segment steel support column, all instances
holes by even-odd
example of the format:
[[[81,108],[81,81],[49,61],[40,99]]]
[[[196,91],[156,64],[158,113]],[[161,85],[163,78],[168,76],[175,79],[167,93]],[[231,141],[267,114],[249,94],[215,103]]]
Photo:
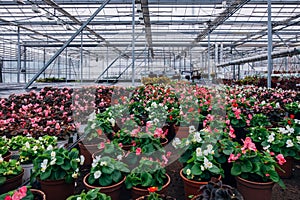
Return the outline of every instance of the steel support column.
[[[208,80],[212,79],[211,78],[210,71],[210,33],[208,33],[208,48],[207,57],[207,61],[208,75]]]
[[[268,70],[267,87],[270,88],[271,88],[271,76],[273,67],[272,58],[272,30],[271,7],[271,0],[268,0]]]
[[[132,86],[136,85],[135,84],[135,0],[132,0]]]
[[[17,40],[18,49],[17,62],[17,82],[20,83],[20,79],[21,67],[21,51],[20,36],[20,27],[18,27],[17,30],[18,35]]]

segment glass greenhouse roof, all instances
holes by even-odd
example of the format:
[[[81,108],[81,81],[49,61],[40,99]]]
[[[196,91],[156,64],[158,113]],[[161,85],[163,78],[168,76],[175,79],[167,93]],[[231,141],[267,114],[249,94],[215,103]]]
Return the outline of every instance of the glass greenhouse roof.
[[[136,50],[151,49],[155,52],[164,50],[169,51],[177,55],[182,55],[190,50],[195,56],[207,51],[208,42],[212,47],[216,44],[222,44],[224,49],[224,57],[233,48],[238,52],[245,54],[257,51],[266,51],[267,43],[267,0],[240,1],[230,0],[226,1],[216,0],[209,1],[205,0],[200,1],[186,0],[140,0],[135,2],[135,29],[133,37],[132,8],[132,0],[111,0],[90,23],[85,30],[72,41],[69,47],[69,53],[75,52],[82,46],[87,51],[112,52],[117,55],[130,49],[132,38],[136,37],[135,44]],[[65,43],[96,10],[104,1],[80,0],[16,0],[12,1],[2,0],[0,4],[0,56],[9,59],[16,58],[17,52],[18,32],[21,46],[39,50],[45,49],[50,55]],[[299,32],[300,0],[272,0],[273,45],[275,50],[285,49],[289,47],[299,47]],[[142,9],[139,13],[137,4],[141,4]]]

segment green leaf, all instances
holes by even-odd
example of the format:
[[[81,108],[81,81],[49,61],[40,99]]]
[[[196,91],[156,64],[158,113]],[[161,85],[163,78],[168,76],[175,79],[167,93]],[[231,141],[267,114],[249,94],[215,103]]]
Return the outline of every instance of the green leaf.
[[[71,165],[70,162],[66,162],[68,161],[64,162],[63,166],[62,164],[61,167],[62,169],[66,171],[67,171],[71,169]]]
[[[112,177],[113,181],[117,183],[118,182],[121,180],[122,176],[121,172],[119,171],[114,171],[112,175]]]
[[[220,169],[218,167],[214,166],[213,165],[210,169],[209,167],[209,171],[215,174],[220,174]]]
[[[6,181],[6,177],[1,176],[0,179],[0,185],[3,185]]]
[[[89,175],[88,178],[88,180],[87,180],[89,184],[93,185],[95,181],[94,177],[92,176],[94,175]]]
[[[64,159],[62,157],[58,156],[55,158],[57,159],[56,162],[57,165],[61,165],[64,164]]]
[[[102,168],[102,172],[106,174],[110,174],[114,172],[114,168],[108,167],[109,166],[105,166]]]
[[[73,181],[73,179],[71,175],[67,175],[65,178],[66,183],[72,183]]]
[[[78,162],[75,160],[71,160],[71,163],[70,161],[71,166],[73,169],[77,169],[78,165]]]
[[[247,160],[245,160],[242,165],[241,168],[242,171],[245,172],[251,172],[253,167],[251,161]]]
[[[280,177],[279,176],[277,172],[273,170],[271,171],[269,171],[270,179],[274,182],[279,182]]]
[[[108,175],[104,174],[103,173],[99,179],[99,184],[102,186],[107,186],[112,184],[112,178],[110,174]]]
[[[239,163],[233,163],[233,165],[231,169],[231,174],[234,176],[239,176],[241,173],[241,167]]]
[[[145,187],[151,186],[152,181],[152,177],[150,173],[146,172],[142,172],[141,177],[142,186]]]
[[[198,164],[197,164],[193,165],[193,167],[191,169],[192,174],[197,175],[201,175],[202,173],[201,168],[200,170],[200,165]]]
[[[41,180],[45,180],[50,177],[51,173],[51,169],[47,168],[49,169],[46,169],[46,171],[40,175]]]

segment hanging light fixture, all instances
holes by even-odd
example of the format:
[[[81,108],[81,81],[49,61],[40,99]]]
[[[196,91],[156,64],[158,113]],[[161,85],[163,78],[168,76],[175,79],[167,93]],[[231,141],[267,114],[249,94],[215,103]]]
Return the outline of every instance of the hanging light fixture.
[[[143,13],[139,13],[139,19],[142,20],[143,18]]]
[[[57,25],[64,25],[62,20],[58,18],[56,22],[57,22]]]
[[[16,0],[17,3],[20,4],[24,5],[25,4],[24,0]]]
[[[40,13],[41,12],[38,7],[37,5],[33,4],[32,7],[32,11],[35,13]]]
[[[137,11],[138,12],[142,12],[142,7],[140,3],[138,3],[137,5],[136,3]]]
[[[226,1],[222,1],[222,7],[225,8],[226,8],[227,2]]]
[[[45,17],[49,20],[53,20],[53,18],[50,13],[47,12],[45,15]]]
[[[72,29],[69,24],[66,24],[66,28],[65,26],[66,30],[72,30]]]

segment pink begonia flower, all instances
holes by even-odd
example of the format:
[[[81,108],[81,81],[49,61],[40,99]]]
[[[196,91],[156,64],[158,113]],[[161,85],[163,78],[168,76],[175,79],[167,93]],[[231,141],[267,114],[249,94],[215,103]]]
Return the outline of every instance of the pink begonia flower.
[[[239,109],[237,109],[234,113],[237,119],[241,119],[240,114],[241,114],[241,110]]]
[[[231,125],[229,128],[230,129],[229,134],[230,137],[232,138],[236,138],[236,135],[233,133],[235,132],[233,128],[232,127]]]
[[[234,154],[230,154],[229,158],[228,159],[228,163],[230,163],[237,160],[241,155],[239,152],[236,156]]]
[[[270,155],[273,156],[276,154],[274,152],[270,152]]]
[[[171,151],[168,151],[166,155],[166,157],[170,157],[172,153]]]
[[[8,195],[3,199],[6,200],[12,200],[12,198]]]
[[[250,137],[246,137],[245,140],[241,140],[244,142],[244,145],[242,149],[242,151],[244,154],[247,149],[254,151],[257,151],[255,144],[253,143],[251,138]]]
[[[131,144],[132,146],[136,146],[136,142],[133,140],[132,139]]]
[[[283,155],[281,154],[279,154],[276,156],[276,160],[277,159],[279,164],[282,165],[286,162],[286,161]]]
[[[100,149],[104,149],[105,148],[105,144],[106,143],[102,142],[100,144]]]
[[[252,119],[252,115],[250,114],[248,114],[248,118],[251,120]]]
[[[267,174],[264,175],[267,177],[269,177],[271,175],[267,173]]]
[[[138,134],[140,130],[137,128],[138,129],[133,129],[130,134],[132,137],[136,137]]]
[[[117,145],[122,148],[124,146],[122,145],[124,144],[120,143]]]
[[[162,158],[164,161],[165,166],[168,162],[168,160],[166,156],[164,155],[162,155]]]
[[[58,123],[56,123],[55,128],[55,129],[60,130],[61,128],[60,124]]]
[[[140,147],[136,149],[136,155],[140,155],[142,151],[142,149]]]
[[[156,128],[154,132],[154,135],[152,135],[156,138],[160,138],[163,134],[163,130],[160,128]]]

